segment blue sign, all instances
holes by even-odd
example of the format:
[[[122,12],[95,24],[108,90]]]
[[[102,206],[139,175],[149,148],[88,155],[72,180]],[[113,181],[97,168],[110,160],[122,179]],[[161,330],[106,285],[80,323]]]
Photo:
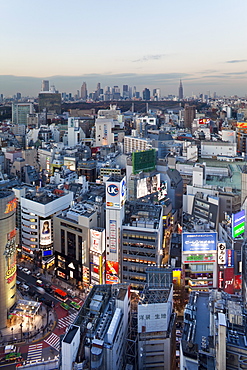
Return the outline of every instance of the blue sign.
[[[183,251],[186,252],[201,252],[216,251],[217,239],[217,233],[210,233],[204,232],[206,233],[183,233],[182,236],[182,243]]]
[[[124,197],[125,196],[126,188],[126,184],[124,180],[122,183],[121,194],[121,196]]]
[[[107,190],[108,194],[112,196],[117,196],[119,192],[119,190],[118,186],[114,184],[110,184],[109,186],[108,184]]]
[[[44,250],[43,252],[43,256],[51,256],[52,254],[52,250]]]

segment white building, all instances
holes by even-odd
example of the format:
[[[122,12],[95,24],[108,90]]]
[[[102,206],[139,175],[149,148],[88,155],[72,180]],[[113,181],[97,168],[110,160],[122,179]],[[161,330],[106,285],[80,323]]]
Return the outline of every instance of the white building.
[[[216,158],[220,159],[221,156],[226,157],[232,158],[236,156],[237,154],[237,145],[236,143],[224,142],[218,142],[202,141],[201,144],[201,158]]]
[[[43,257],[53,256],[53,216],[68,208],[71,204],[73,200],[73,193],[65,190],[54,189],[53,191],[47,191],[42,188],[37,190],[33,189],[29,191],[25,191],[25,195],[21,195],[20,201],[21,209],[21,222],[22,244],[22,253],[31,257],[34,257],[35,252],[41,252]]]
[[[68,120],[68,145],[69,147],[73,147],[79,144],[84,137],[85,139],[85,134],[81,127],[79,125],[80,120],[73,117],[69,117]]]

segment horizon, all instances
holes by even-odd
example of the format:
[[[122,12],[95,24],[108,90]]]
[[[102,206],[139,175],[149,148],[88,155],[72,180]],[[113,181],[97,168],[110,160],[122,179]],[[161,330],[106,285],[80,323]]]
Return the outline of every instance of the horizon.
[[[74,95],[84,80],[87,84],[89,92],[95,90],[98,81],[102,87],[117,85],[121,88],[123,84],[134,86],[141,92],[144,87],[161,89],[162,97],[168,94],[177,95],[179,80],[182,79],[185,97],[210,91],[222,96],[238,95],[243,97],[247,92],[247,55],[244,46],[247,42],[245,15],[247,11],[247,2],[238,1],[237,5],[230,0],[219,1],[209,0],[203,4],[195,0],[185,3],[181,0],[166,3],[162,0],[158,0],[153,4],[146,0],[141,0],[120,2],[117,7],[113,0],[103,2],[96,0],[93,5],[88,2],[57,0],[50,1],[44,0],[38,12],[32,0],[27,0],[21,4],[16,0],[10,0],[2,5],[1,11],[2,19],[0,24],[2,57],[0,63],[0,94],[13,95],[20,91],[24,95],[37,95],[40,90],[42,80],[47,79],[60,91],[70,92]]]

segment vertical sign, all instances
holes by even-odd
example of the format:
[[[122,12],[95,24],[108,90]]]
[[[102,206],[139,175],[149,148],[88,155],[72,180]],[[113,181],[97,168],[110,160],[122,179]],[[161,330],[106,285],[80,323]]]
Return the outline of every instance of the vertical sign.
[[[109,234],[110,241],[109,239],[110,247],[110,252],[115,253],[117,252],[117,235],[116,220],[110,220],[110,236]]]

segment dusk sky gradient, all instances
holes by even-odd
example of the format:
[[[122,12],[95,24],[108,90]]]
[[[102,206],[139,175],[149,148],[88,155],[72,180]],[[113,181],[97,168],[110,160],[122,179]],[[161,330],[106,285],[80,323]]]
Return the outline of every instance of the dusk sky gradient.
[[[177,94],[180,77],[183,82],[185,95],[212,92],[219,94],[244,96],[247,92],[247,0],[209,0],[205,2],[192,0],[175,0],[171,2],[163,0],[127,0],[123,1],[45,0],[41,2],[10,0],[1,3],[0,42],[1,53],[0,66],[0,92],[7,96],[18,91],[25,95],[37,96],[41,86],[41,79],[48,79],[60,91],[76,93],[80,88],[83,81],[87,82],[89,91],[95,90],[97,82],[101,82],[101,87],[117,85],[122,88],[123,84],[135,85],[140,92],[144,87],[161,88],[162,95]],[[25,79],[26,75],[36,79]],[[23,78],[5,77],[18,76]]]

